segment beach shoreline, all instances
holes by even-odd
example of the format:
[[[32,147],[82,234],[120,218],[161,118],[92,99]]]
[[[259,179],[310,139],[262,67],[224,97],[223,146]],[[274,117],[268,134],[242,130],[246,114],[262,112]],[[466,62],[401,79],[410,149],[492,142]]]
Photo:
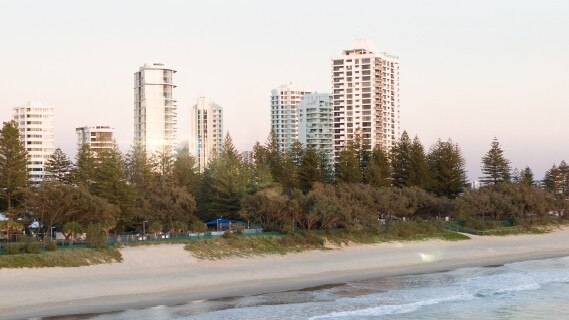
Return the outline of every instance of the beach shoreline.
[[[402,275],[440,272],[462,268],[492,266],[521,261],[569,256],[569,230],[561,230],[541,235],[522,235],[502,237],[481,237],[473,236],[471,240],[459,241],[434,240],[384,243],[373,245],[350,246],[334,250],[302,252],[283,256],[276,255],[216,260],[198,260],[183,249],[183,245],[160,245],[122,248],[124,262],[75,268],[0,269],[0,319],[14,319],[113,312],[134,308],[142,308],[160,305],[176,305],[193,301],[255,295],[266,293],[305,289],[318,286]]]

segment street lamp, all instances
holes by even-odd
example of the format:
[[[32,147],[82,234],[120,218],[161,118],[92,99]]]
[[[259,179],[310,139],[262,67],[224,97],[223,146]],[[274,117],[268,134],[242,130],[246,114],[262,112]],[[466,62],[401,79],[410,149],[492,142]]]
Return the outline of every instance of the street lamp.
[[[145,235],[146,234],[145,229],[145,223],[149,222],[147,221],[143,221],[143,235]]]

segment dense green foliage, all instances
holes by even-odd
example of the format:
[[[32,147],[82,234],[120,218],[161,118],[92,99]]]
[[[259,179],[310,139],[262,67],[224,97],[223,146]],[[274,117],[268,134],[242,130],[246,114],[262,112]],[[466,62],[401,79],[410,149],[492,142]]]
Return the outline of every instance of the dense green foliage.
[[[53,154],[49,158],[45,167],[45,179],[48,181],[56,181],[62,183],[69,183],[71,179],[70,178],[70,174],[72,167],[72,163],[64,152],[60,148],[56,148]]]
[[[42,235],[50,235],[54,232],[63,232],[70,243],[84,231],[93,238],[91,246],[99,248],[111,232],[140,232],[144,229],[151,233],[166,232],[205,231],[204,220],[219,217],[243,219],[266,230],[314,232],[331,232],[338,229],[344,232],[376,234],[386,227],[397,229],[403,221],[417,223],[424,220],[441,220],[445,217],[460,218],[470,225],[485,225],[487,221],[509,219],[513,221],[542,220],[551,215],[564,217],[566,203],[563,199],[569,195],[569,166],[564,162],[548,171],[543,181],[543,189],[539,188],[529,167],[512,172],[497,139],[482,160],[486,186],[478,190],[467,190],[466,185],[465,161],[459,146],[451,141],[438,141],[426,152],[418,137],[411,139],[405,131],[391,150],[369,145],[369,139],[356,130],[351,141],[332,158],[321,150],[295,142],[290,151],[282,151],[274,134],[270,135],[264,144],[256,143],[250,153],[239,153],[228,133],[221,149],[215,151],[209,164],[203,172],[198,171],[196,159],[185,148],[176,154],[166,151],[149,155],[136,143],[124,156],[116,147],[95,153],[85,145],[81,145],[73,164],[59,148],[48,161],[46,182],[36,186],[26,188],[25,151],[18,138],[19,133],[14,123],[6,123],[0,135],[0,182],[5,209],[9,209],[10,220],[0,225],[0,236],[11,239],[36,220]]]
[[[510,161],[504,157],[504,152],[501,147],[497,139],[498,138],[494,138],[491,144],[491,148],[482,159],[482,172],[485,176],[481,177],[481,182],[488,184],[496,184],[506,182],[510,182],[511,174]]]
[[[459,146],[451,141],[444,141],[438,140],[431,148],[427,157],[427,164],[431,175],[428,189],[438,195],[454,198],[462,192],[467,181],[465,166],[466,165]]]
[[[26,166],[27,164],[27,154],[24,146],[20,139],[20,134],[15,121],[5,122],[0,132],[0,196],[5,202],[5,207],[9,214],[14,206],[14,201],[19,199],[22,194],[22,190],[27,185],[28,174]]]

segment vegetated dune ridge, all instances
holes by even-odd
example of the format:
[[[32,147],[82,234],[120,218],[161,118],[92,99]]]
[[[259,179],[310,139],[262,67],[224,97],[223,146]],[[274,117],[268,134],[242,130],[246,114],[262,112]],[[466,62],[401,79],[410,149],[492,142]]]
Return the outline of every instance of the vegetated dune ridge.
[[[24,318],[28,317],[103,312],[164,304],[176,304],[195,300],[247,295],[305,288],[313,286],[405,274],[435,272],[463,267],[494,265],[517,261],[562,256],[569,256],[569,230],[561,230],[541,235],[521,235],[502,237],[484,237],[472,236],[472,240],[458,241],[428,240],[424,241],[382,243],[374,245],[349,246],[334,250],[314,251],[284,255],[259,256],[216,260],[198,260],[185,250],[183,245],[172,244],[126,247],[121,249],[124,262],[73,268],[0,269],[0,319]]]

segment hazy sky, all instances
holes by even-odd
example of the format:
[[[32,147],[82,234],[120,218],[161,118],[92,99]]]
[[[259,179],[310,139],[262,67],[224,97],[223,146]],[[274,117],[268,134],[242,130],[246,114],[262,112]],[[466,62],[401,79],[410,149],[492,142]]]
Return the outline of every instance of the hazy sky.
[[[269,98],[271,89],[287,81],[320,92],[330,92],[330,58],[339,54],[357,38],[371,39],[381,50],[400,56],[401,126],[413,135],[418,135],[427,148],[438,138],[452,138],[463,150],[471,179],[480,176],[480,161],[494,136],[498,137],[514,167],[531,166],[539,179],[553,163],[568,160],[569,104],[569,1],[266,1],[3,1],[0,5],[0,120],[11,119],[12,107],[24,105],[28,100],[39,100],[55,108],[56,144],[73,157],[75,153],[75,127],[87,125],[110,125],[116,128],[116,139],[125,152],[133,137],[133,75],[144,62],[161,62],[178,70],[176,75],[180,140],[187,140],[188,110],[200,95],[211,96],[225,111],[225,129],[230,132],[238,148],[247,151],[257,140],[264,141],[269,133]]]

